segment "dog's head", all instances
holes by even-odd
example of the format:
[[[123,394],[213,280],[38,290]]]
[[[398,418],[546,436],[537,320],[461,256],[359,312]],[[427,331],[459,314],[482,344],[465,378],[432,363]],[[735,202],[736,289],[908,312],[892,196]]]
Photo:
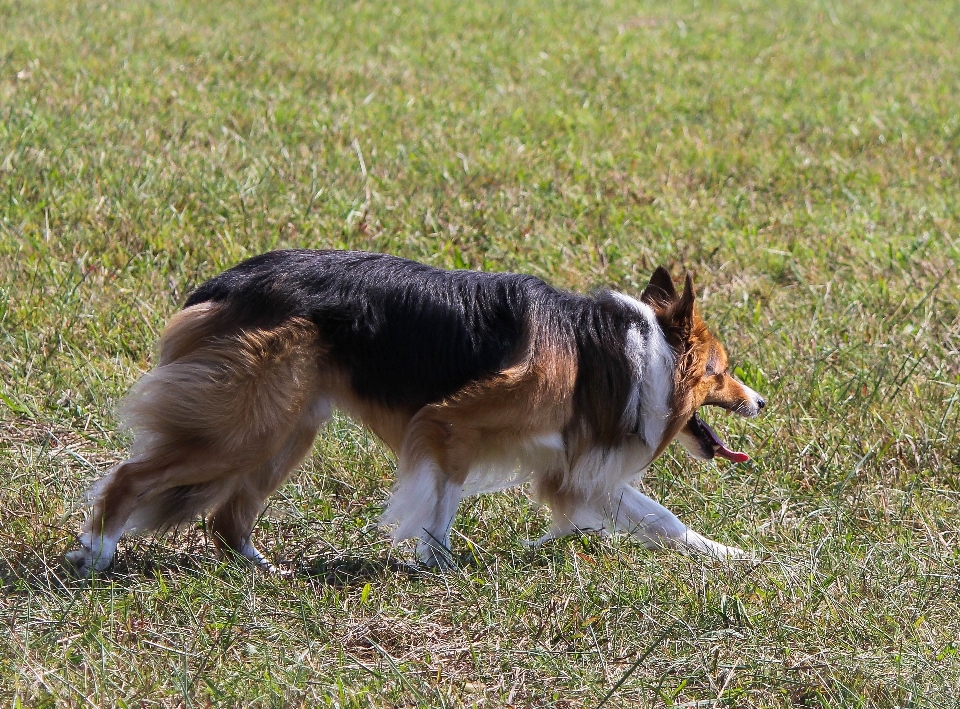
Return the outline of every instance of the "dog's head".
[[[681,443],[697,459],[711,459],[718,455],[736,462],[748,461],[748,456],[728,449],[714,431],[696,413],[702,405],[712,405],[746,417],[756,417],[767,403],[759,394],[735,379],[730,373],[727,352],[708,329],[697,309],[692,278],[687,274],[682,295],[678,293],[670,275],[664,267],[658,267],[640,298],[654,311],[666,339],[676,356],[674,403],[674,430]]]

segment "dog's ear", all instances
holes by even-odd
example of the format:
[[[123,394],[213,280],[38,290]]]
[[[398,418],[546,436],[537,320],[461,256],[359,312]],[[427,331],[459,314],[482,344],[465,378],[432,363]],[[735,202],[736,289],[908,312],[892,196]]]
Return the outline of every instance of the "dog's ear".
[[[674,307],[672,314],[673,325],[678,329],[682,340],[687,340],[693,327],[695,306],[695,290],[691,274],[688,272],[685,279],[684,291]]]
[[[649,305],[657,304],[664,306],[668,305],[677,300],[678,295],[672,279],[669,273],[663,266],[659,266],[652,275],[648,284],[640,296],[640,300]]]

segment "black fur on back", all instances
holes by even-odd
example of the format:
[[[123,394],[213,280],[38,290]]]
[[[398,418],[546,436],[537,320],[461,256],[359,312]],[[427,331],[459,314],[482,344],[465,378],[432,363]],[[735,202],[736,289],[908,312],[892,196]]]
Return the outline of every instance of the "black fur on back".
[[[315,322],[336,363],[348,371],[356,394],[389,406],[416,409],[449,396],[468,383],[489,376],[515,363],[522,353],[534,308],[538,325],[568,348],[575,345],[578,368],[574,407],[602,441],[609,442],[625,433],[623,419],[634,376],[626,351],[626,332],[633,325],[646,341],[649,326],[638,312],[608,295],[589,297],[559,290],[530,275],[442,270],[390,255],[344,251],[285,250],[266,253],[243,262],[201,285],[187,298],[186,307],[208,301],[226,303],[239,327],[268,326],[296,316]]]

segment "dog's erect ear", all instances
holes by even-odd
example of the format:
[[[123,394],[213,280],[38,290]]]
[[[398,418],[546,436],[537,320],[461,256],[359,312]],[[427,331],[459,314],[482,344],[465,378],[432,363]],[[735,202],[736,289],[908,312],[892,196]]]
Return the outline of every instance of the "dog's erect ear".
[[[682,339],[686,340],[693,326],[694,318],[695,292],[692,275],[688,272],[685,279],[684,291],[673,311],[672,316],[673,324],[680,331]]]
[[[659,266],[653,273],[649,282],[640,297],[641,301],[649,305],[655,303],[662,305],[667,305],[677,300],[678,295],[672,279],[669,273],[663,266]]]

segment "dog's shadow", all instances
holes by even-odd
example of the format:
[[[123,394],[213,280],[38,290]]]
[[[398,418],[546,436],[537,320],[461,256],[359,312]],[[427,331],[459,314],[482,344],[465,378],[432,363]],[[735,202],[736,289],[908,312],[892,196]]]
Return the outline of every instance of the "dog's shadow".
[[[405,560],[394,555],[375,557],[348,555],[315,558],[286,573],[296,578],[322,582],[327,585],[337,587],[347,587],[381,579],[385,576],[401,577],[409,581],[437,579],[449,574],[484,572],[493,575],[497,566],[508,566],[514,570],[531,570],[549,568],[562,562],[566,551],[562,548],[548,548],[528,549],[524,548],[513,554],[504,554],[495,558],[469,550],[453,551],[451,557],[452,567],[442,570],[424,566],[415,561]]]
[[[120,553],[109,570],[95,574],[93,578],[77,578],[58,556],[55,561],[39,559],[37,555],[29,554],[0,559],[0,595],[8,598],[49,594],[61,596],[71,596],[96,584],[108,584],[115,588],[132,588],[146,581],[155,580],[160,576],[206,576],[226,578],[240,574],[268,574],[241,559],[219,560],[213,558],[199,559],[195,556],[177,553],[128,553]],[[403,577],[408,580],[417,580],[432,574],[430,570],[391,555],[376,557],[338,554],[279,564],[279,575],[284,578],[343,588],[364,584],[390,575]]]
[[[176,550],[164,549],[161,544],[135,544],[121,550],[110,569],[95,575],[93,579],[77,578],[63,562],[63,555],[45,555],[25,550],[0,559],[0,594],[9,597],[49,594],[70,596],[97,583],[107,583],[114,587],[131,588],[161,575],[226,577],[237,574],[266,574],[240,558],[217,560],[213,554],[202,553],[196,548]],[[399,577],[407,581],[428,581],[449,573],[495,573],[498,566],[529,570],[548,568],[560,563],[567,552],[561,544],[523,549],[501,554],[479,553],[475,550],[455,550],[451,555],[452,568],[446,571],[429,568],[389,552],[369,556],[337,552],[293,560],[280,560],[277,564],[281,577],[340,588],[358,586],[390,576]]]
[[[334,587],[341,588],[364,584],[382,578],[387,575],[401,576],[410,580],[417,580],[429,574],[429,570],[391,555],[379,557],[368,557],[352,555],[338,555],[331,557],[316,557],[304,563],[300,563],[290,570],[284,569],[284,574],[295,578],[318,582]]]

